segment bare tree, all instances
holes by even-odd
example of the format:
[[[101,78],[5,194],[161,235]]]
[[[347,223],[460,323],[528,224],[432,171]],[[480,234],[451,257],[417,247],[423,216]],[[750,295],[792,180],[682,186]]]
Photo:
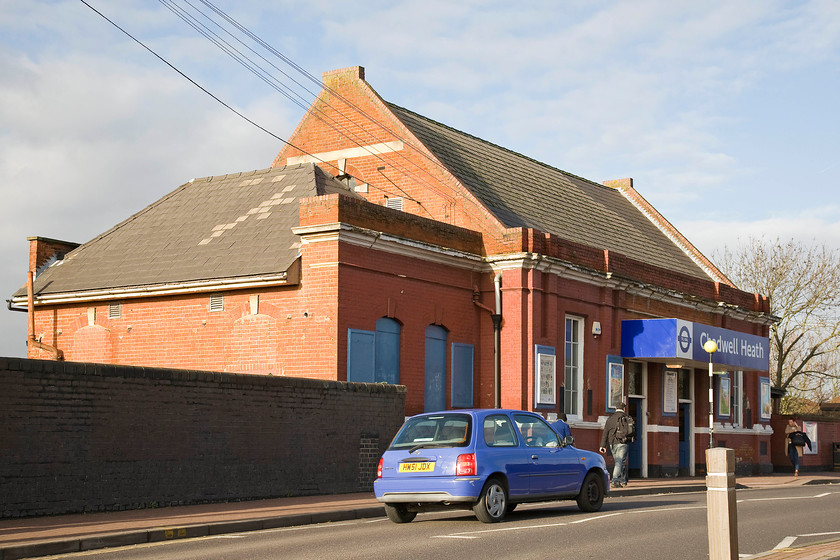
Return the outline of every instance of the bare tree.
[[[775,412],[795,413],[803,410],[785,410],[806,399],[823,403],[835,397],[840,375],[840,253],[823,245],[808,246],[793,240],[785,242],[751,238],[731,251],[727,246],[719,260],[723,271],[739,288],[769,296],[772,314],[780,320],[770,328],[770,369],[771,385],[787,392],[789,398],[774,402]]]

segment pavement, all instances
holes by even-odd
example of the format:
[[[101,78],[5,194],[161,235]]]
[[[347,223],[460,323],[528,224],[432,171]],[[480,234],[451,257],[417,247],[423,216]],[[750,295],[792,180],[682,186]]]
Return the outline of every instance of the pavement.
[[[384,511],[371,492],[335,495],[296,497],[110,512],[11,519],[0,519],[0,560],[8,560],[68,553],[161,541],[357,519],[383,517]],[[627,487],[611,490],[611,497],[706,491],[705,478],[701,477],[633,479]],[[840,472],[802,473],[798,478],[788,474],[740,477],[736,479],[737,488],[762,488],[817,484],[840,484]],[[810,546],[779,549],[752,557],[764,560],[824,560],[840,558],[840,538]]]

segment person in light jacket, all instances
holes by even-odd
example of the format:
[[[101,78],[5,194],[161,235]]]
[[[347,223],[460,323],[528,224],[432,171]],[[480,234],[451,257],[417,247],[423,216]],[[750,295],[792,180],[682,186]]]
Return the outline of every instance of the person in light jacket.
[[[795,433],[795,432],[802,433],[801,427],[797,424],[793,418],[789,418],[788,424],[785,428],[786,441],[787,445],[788,456],[794,467],[794,476],[798,476],[800,461],[803,454],[804,441],[800,444],[798,444],[800,440],[797,437],[797,445],[791,439],[791,435]]]

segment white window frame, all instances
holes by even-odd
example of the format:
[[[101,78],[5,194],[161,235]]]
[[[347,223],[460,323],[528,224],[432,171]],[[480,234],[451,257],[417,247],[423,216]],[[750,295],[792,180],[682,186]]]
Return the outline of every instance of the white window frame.
[[[585,321],[582,317],[566,314],[564,324],[564,411],[570,420],[580,420],[583,415],[583,385],[584,329]]]

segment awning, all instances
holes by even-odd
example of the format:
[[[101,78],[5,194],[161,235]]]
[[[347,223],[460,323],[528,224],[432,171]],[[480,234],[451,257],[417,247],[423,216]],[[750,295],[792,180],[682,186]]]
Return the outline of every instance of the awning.
[[[703,348],[704,343],[710,339],[716,340],[718,348],[711,358],[714,364],[732,366],[737,369],[769,371],[769,338],[677,319],[651,319],[649,320],[623,320],[621,328],[621,354],[623,358],[652,359],[658,361],[680,361],[688,367],[698,367],[687,362],[709,363],[709,355]]]

